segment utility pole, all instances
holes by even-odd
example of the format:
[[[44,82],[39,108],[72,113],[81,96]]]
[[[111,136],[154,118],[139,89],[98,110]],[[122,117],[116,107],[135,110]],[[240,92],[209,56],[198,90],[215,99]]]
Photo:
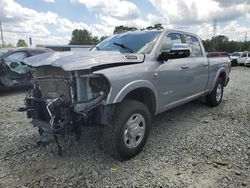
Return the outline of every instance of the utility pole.
[[[2,43],[2,47],[4,47],[3,33],[2,28],[1,19],[0,21],[0,25],[1,37]]]
[[[217,36],[216,35],[217,27],[217,19],[214,20],[213,31],[213,37]]]
[[[217,19],[214,19],[213,24],[213,33],[212,42],[211,47],[212,51],[216,51],[215,50],[216,47],[214,46],[216,46],[215,41],[216,40],[213,40],[216,36],[217,26]]]
[[[247,40],[247,31],[245,34],[245,43]]]

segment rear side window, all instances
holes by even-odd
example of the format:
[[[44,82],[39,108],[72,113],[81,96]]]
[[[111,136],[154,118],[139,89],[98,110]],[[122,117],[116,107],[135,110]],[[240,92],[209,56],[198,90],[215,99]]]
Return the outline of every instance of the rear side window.
[[[245,53],[243,53],[241,57],[247,57],[247,54]]]
[[[185,43],[189,44],[191,48],[191,57],[198,57],[202,56],[202,52],[198,39],[196,37],[189,35],[183,35],[184,37]]]
[[[171,33],[167,35],[166,36],[163,40],[162,45],[160,51],[163,52],[167,52],[171,50],[174,43],[175,44],[181,44],[182,42],[180,34],[176,33]]]
[[[7,58],[13,61],[20,61],[26,58],[27,58],[27,53],[25,52],[17,52],[13,53],[6,57]]]

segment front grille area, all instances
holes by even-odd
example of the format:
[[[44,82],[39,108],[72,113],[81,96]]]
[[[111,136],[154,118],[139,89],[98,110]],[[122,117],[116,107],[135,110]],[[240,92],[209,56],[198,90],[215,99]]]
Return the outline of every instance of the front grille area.
[[[34,73],[34,77],[37,81],[43,97],[49,99],[54,99],[58,97],[62,97],[65,102],[70,102],[71,97],[70,96],[70,72],[67,72],[61,69],[52,67],[40,67],[42,68],[37,68]]]
[[[70,101],[70,90],[68,81],[66,81],[62,79],[56,79],[50,78],[52,79],[46,79],[38,80],[41,91],[43,97],[50,99],[54,99],[58,97],[63,97],[64,100],[68,102]]]

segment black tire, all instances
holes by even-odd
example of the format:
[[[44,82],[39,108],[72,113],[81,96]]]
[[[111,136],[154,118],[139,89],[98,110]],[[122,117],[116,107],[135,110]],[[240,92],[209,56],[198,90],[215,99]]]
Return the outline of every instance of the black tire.
[[[149,111],[147,107],[142,103],[137,101],[131,100],[126,100],[121,103],[117,105],[112,121],[111,125],[104,125],[103,136],[103,146],[104,150],[108,153],[114,158],[120,161],[127,160],[137,155],[143,148],[148,138],[151,126],[151,116]],[[136,147],[130,148],[126,145],[125,136],[125,131],[129,129],[127,127],[128,120],[134,116],[132,115],[137,115],[144,118],[143,125],[144,129],[143,136],[141,136],[140,141]],[[127,133],[128,136],[128,130]]]
[[[213,107],[218,106],[221,102],[223,95],[224,87],[224,83],[222,79],[220,78],[218,78],[216,82],[215,86],[211,93],[210,92],[207,96],[206,94],[206,101],[208,105]],[[217,94],[217,88],[220,87],[221,85],[221,95],[219,99],[218,101]]]

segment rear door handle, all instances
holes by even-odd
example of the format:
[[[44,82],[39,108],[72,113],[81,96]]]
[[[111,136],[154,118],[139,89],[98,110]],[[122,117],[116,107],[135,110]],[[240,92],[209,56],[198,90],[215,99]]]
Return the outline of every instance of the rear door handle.
[[[208,63],[203,63],[203,66],[208,66]]]
[[[184,65],[180,67],[183,69],[188,69],[189,67],[189,65]]]

